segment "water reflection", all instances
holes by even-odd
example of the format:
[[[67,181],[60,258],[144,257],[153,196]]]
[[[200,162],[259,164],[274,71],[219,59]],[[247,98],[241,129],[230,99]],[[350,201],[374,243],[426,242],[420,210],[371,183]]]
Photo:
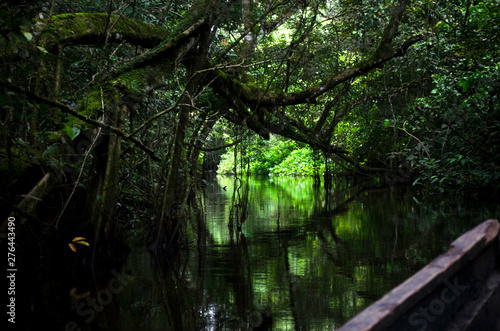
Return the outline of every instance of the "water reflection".
[[[57,320],[57,329],[78,330],[239,330],[330,330],[338,328],[362,309],[376,300],[445,250],[455,238],[484,220],[496,216],[498,207],[477,201],[424,199],[413,194],[409,188],[375,189],[342,181],[336,184],[328,195],[314,188],[311,178],[251,178],[235,184],[241,189],[239,197],[234,195],[235,181],[233,177],[219,177],[209,181],[203,193],[204,218],[191,220],[188,227],[188,245],[173,261],[157,261],[140,245],[132,249],[126,260],[102,273],[98,285],[89,279],[89,275],[73,271],[71,277],[56,274],[48,268],[39,279],[38,292],[32,296],[33,323],[43,314],[43,324],[50,319]],[[67,279],[72,277],[84,285],[77,293],[84,293],[85,297],[69,296],[75,283]],[[95,308],[80,306],[96,298]],[[233,227],[228,227],[231,216],[235,217]],[[51,293],[58,293],[50,300]]]
[[[209,320],[214,329],[234,329],[236,321],[252,326],[245,317],[257,312],[272,313],[273,328],[277,330],[310,329],[328,329],[339,327],[363,308],[377,299],[448,248],[449,243],[462,233],[489,216],[481,213],[488,210],[478,206],[468,208],[456,201],[420,201],[406,188],[381,189],[376,190],[340,183],[335,186],[329,197],[313,189],[312,180],[304,178],[249,179],[248,216],[242,226],[242,240],[235,241],[227,227],[230,197],[233,187],[234,178],[222,177],[208,187],[206,195],[207,217],[210,238],[207,242],[207,266],[204,276],[206,298],[212,303],[213,318]],[[225,192],[219,187],[227,187]]]

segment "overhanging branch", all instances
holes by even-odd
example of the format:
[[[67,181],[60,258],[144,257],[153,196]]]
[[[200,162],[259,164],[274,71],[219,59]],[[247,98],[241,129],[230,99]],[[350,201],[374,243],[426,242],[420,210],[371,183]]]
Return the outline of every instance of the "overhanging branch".
[[[215,147],[211,148],[202,148],[204,147],[199,148],[201,151],[206,152],[212,152],[220,150],[226,148],[231,147],[235,145],[240,143],[242,140],[242,138],[240,138],[235,141],[231,143]]]
[[[81,120],[86,123],[103,129],[113,133],[124,139],[132,142],[149,155],[153,159],[157,161],[161,160],[152,150],[143,144],[137,139],[133,137],[130,137],[119,129],[115,127],[101,122],[87,117],[77,112],[68,106],[58,101],[49,99],[38,95],[29,91],[24,90],[15,86],[2,84],[0,85],[14,92],[27,96],[33,100],[38,102],[58,109]]]
[[[103,44],[105,40],[112,43],[119,43],[124,41],[136,45],[147,48],[152,48],[158,45],[170,35],[169,31],[162,27],[157,27],[152,24],[129,18],[124,17],[117,15],[109,15],[105,13],[76,13],[74,14],[62,14],[53,16],[48,27],[44,33],[49,32],[45,37],[44,43],[48,49],[57,44],[68,45],[96,45]],[[105,27],[112,24],[112,30],[108,32]]]
[[[356,78],[367,73],[376,68],[380,68],[383,64],[394,58],[402,56],[406,53],[409,47],[423,39],[423,35],[417,35],[410,38],[403,44],[395,49],[392,45],[392,42],[407,4],[409,0],[401,0],[396,6],[390,21],[388,25],[385,29],[379,46],[372,56],[364,60],[359,62],[353,66],[324,79],[321,83],[298,92],[288,93],[267,93],[261,88],[244,84],[236,77],[232,77],[228,75],[221,75],[217,83],[226,95],[236,96],[251,107],[273,107],[293,105],[308,103],[314,103],[315,99],[330,90],[342,83]]]

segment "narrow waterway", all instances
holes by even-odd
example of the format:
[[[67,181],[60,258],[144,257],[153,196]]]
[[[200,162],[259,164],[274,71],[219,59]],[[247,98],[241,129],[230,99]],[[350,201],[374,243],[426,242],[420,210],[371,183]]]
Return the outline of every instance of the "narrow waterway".
[[[35,285],[38,289],[30,294],[33,322],[42,325],[53,321],[57,329],[82,330],[267,330],[335,330],[365,307],[375,301],[444,251],[455,238],[486,219],[497,216],[498,207],[476,200],[460,200],[448,195],[446,200],[420,196],[409,187],[376,189],[341,181],[335,184],[328,195],[321,189],[315,189],[311,178],[270,177],[236,180],[232,177],[216,177],[208,181],[201,198],[204,205],[201,220],[193,217],[188,226],[186,245],[173,261],[158,261],[140,244],[132,248],[127,258],[103,271],[95,270],[93,275],[77,270],[43,270],[47,275],[39,275]]]

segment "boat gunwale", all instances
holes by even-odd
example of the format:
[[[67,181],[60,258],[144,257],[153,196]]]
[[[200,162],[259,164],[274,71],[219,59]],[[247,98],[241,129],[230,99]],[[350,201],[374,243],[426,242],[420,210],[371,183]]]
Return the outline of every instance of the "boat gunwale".
[[[465,266],[472,261],[486,249],[492,245],[499,236],[500,230],[500,225],[497,219],[491,219],[481,223],[452,242],[448,251],[440,255],[408,279],[354,317],[338,330],[345,331],[354,330],[358,331],[367,330],[381,330],[389,328],[394,322],[435,290],[447,280],[457,273]]]

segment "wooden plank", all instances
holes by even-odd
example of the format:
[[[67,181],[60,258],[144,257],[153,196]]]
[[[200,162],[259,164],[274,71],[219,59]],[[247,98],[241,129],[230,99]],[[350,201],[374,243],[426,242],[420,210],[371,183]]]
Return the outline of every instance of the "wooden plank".
[[[445,331],[466,330],[498,330],[500,326],[500,272],[497,271],[493,273],[483,285],[476,298],[467,304],[463,310],[459,313],[457,318],[451,324],[446,327]]]
[[[434,291],[439,290],[443,300],[455,298],[466,288],[470,291],[474,288],[470,285],[471,276],[486,272],[489,273],[499,268],[498,263],[498,240],[500,225],[497,220],[487,220],[454,241],[448,251],[435,259],[413,276],[387,294],[381,299],[367,308],[339,329],[343,331],[382,330],[388,330],[397,320],[403,317],[413,325],[418,325],[419,320],[408,315],[408,311],[418,305]],[[482,255],[482,260],[490,258],[489,264],[480,263],[487,269],[481,269],[480,272],[475,272],[476,265],[471,265],[468,270],[467,278],[456,278],[459,271],[475,259]],[[493,253],[481,254],[495,242],[497,245],[491,247],[496,257],[490,257]],[[427,320],[432,321],[436,320],[436,315],[430,315]],[[468,279],[466,286],[461,279]],[[440,311],[442,307],[436,307],[435,311]],[[439,302],[429,301],[428,305]],[[433,306],[424,306],[432,310]],[[425,314],[427,308],[423,308]]]

